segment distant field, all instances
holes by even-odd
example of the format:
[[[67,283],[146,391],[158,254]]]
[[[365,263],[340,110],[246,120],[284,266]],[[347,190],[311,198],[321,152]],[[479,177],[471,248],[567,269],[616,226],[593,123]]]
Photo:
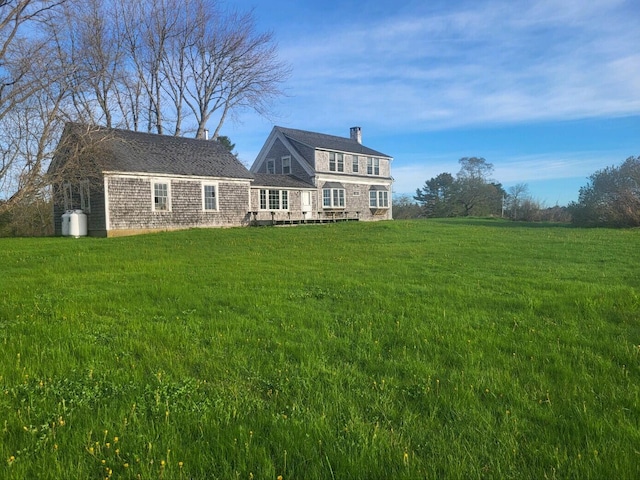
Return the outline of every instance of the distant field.
[[[115,239],[0,239],[0,479],[122,478],[129,479],[347,479],[481,478],[640,479],[640,230],[589,230],[555,226],[523,225],[487,220],[430,221],[339,224],[290,228],[248,228],[186,231]]]

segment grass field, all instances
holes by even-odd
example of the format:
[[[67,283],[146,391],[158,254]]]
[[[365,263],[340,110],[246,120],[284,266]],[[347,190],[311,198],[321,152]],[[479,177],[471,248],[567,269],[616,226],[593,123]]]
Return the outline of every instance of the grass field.
[[[640,479],[640,230],[577,229],[559,226],[520,225],[492,220],[440,221],[432,220],[341,224],[292,228],[255,228],[187,231],[114,239],[0,239],[0,478],[263,479],[515,478]]]

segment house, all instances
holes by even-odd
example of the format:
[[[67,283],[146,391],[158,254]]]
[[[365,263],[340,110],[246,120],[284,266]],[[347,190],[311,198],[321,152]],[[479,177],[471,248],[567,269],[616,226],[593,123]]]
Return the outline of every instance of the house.
[[[392,218],[390,164],[393,158],[362,145],[360,127],[353,127],[349,139],[275,126],[249,172],[220,142],[73,124],[67,124],[48,172],[53,186],[54,220],[55,233],[59,235],[69,229],[62,215],[71,211],[84,213],[87,235],[107,237],[197,227],[223,227],[256,224],[310,223],[350,220],[380,220]]]
[[[86,214],[88,235],[96,236],[115,236],[194,227],[218,227],[248,225],[250,220],[249,205],[250,187],[253,176],[220,142],[143,133],[124,130],[68,124],[63,133],[55,156],[49,168],[53,186],[55,234],[62,234],[62,216],[65,211],[81,210]]]
[[[351,128],[349,137],[341,137],[275,126],[272,130],[264,145],[250,169],[255,178],[251,186],[251,199],[252,221],[259,223],[296,221],[375,220],[392,219],[392,196],[391,157],[363,145],[360,126]]]

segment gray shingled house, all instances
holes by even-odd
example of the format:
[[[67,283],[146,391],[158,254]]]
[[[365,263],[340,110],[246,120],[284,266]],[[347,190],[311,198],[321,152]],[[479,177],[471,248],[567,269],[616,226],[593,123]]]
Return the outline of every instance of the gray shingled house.
[[[87,234],[95,236],[120,236],[155,231],[196,227],[247,226],[250,221],[250,184],[254,176],[219,142],[70,124],[65,129],[49,171],[53,181],[55,233],[62,234],[62,214],[69,210],[82,210],[87,216]]]
[[[275,126],[271,132],[250,170],[256,176],[251,188],[251,200],[252,218],[258,222],[270,221],[304,220],[319,221],[354,219],[365,220],[383,220],[392,218],[392,196],[391,157],[363,145],[360,126],[351,128],[349,137],[341,137]]]
[[[222,144],[212,141],[70,124],[65,128],[49,170],[53,187],[55,232],[59,235],[63,230],[62,214],[69,211],[81,211],[86,215],[87,233],[93,236],[118,236],[157,231],[199,227],[241,226],[253,224],[298,223],[349,220],[380,220],[392,218],[390,164],[393,158],[362,145],[360,127],[351,128],[351,137],[346,138],[275,126],[249,172]]]

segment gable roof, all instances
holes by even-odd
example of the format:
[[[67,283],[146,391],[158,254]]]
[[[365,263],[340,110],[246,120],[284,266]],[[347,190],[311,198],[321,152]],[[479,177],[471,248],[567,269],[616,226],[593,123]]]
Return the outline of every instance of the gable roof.
[[[99,145],[100,151],[104,153],[100,167],[102,171],[216,177],[247,179],[254,177],[239,160],[217,141],[187,138],[100,127],[92,127],[76,124],[67,124],[61,144],[67,135],[87,144]]]
[[[288,139],[294,142],[298,142],[312,148],[317,149],[333,150],[342,152],[381,157],[391,158],[390,156],[367,147],[350,138],[330,135],[276,126],[274,129],[280,132]]]

